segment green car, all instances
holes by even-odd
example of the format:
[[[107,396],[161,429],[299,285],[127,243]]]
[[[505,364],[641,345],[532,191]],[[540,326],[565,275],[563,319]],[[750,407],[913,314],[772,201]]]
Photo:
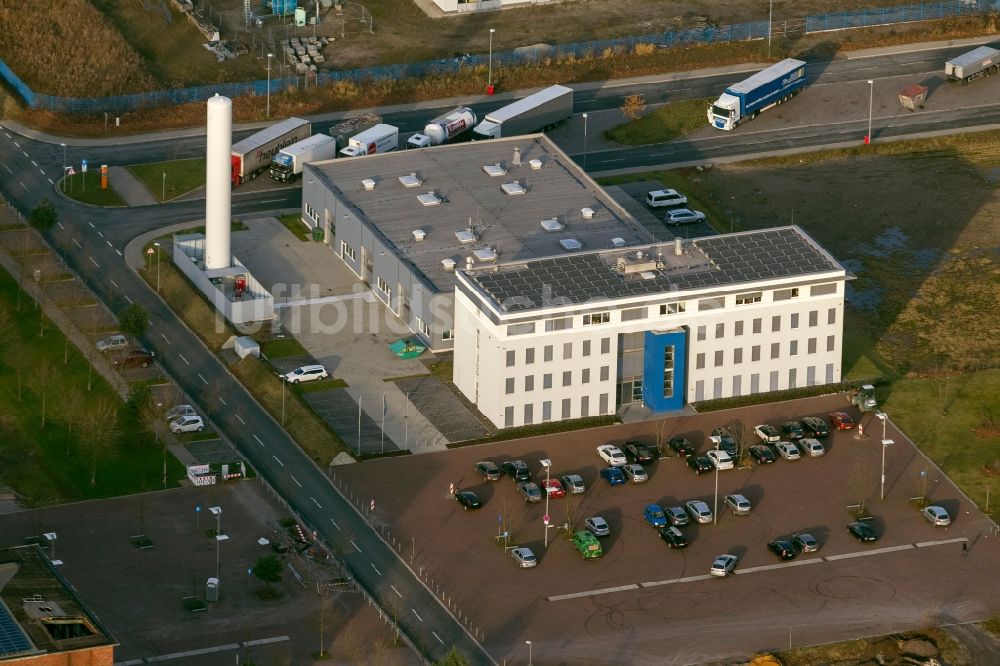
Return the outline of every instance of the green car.
[[[590,532],[585,530],[582,530],[575,533],[572,540],[573,545],[578,551],[584,559],[596,559],[603,556],[603,550],[601,545],[597,538]]]
[[[418,357],[426,350],[426,346],[419,340],[415,338],[397,340],[389,345],[391,351],[398,357],[402,359],[410,359]]]

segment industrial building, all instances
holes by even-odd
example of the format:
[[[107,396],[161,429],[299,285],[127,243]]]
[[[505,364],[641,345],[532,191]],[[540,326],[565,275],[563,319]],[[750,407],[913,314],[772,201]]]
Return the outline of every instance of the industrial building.
[[[688,402],[840,381],[845,269],[799,227],[790,227],[660,243],[543,135],[536,135],[307,164],[303,181],[303,220],[321,231],[333,249],[387,307],[437,351],[454,349],[455,386],[499,428],[613,413],[637,402],[656,412],[679,410]]]

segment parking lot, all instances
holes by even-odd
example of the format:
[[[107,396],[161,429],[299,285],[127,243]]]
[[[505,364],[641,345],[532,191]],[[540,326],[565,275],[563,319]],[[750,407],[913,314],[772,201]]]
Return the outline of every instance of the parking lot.
[[[992,572],[1000,559],[992,523],[889,423],[885,434],[896,442],[885,451],[885,501],[880,501],[881,423],[870,413],[861,416],[867,437],[856,440],[857,430],[836,432],[824,440],[826,455],[696,476],[679,457],[666,457],[648,466],[649,482],[612,487],[597,476],[604,464],[596,454],[596,445],[633,439],[654,442],[654,423],[631,424],[467,448],[337,469],[338,482],[379,503],[377,515],[433,589],[440,591],[485,638],[485,645],[496,660],[526,660],[525,641],[530,640],[536,662],[622,662],[686,664],[921,627],[927,624],[981,619],[993,611],[1000,586]],[[477,460],[503,461],[514,457],[527,460],[535,481],[544,479],[539,459],[552,459],[552,477],[578,472],[587,484],[586,494],[550,500],[551,523],[573,522],[578,530],[587,516],[600,515],[610,523],[611,535],[602,539],[605,556],[585,562],[557,529],[550,529],[547,549],[542,519],[546,502],[527,505],[507,477],[486,483],[472,469]],[[668,420],[665,437],[687,436],[704,452],[709,446],[704,434],[735,419],[750,426],[847,409],[845,397],[837,395]],[[669,549],[642,517],[643,506],[655,501],[665,507],[700,498],[713,506],[718,478],[719,523],[682,527],[690,544],[685,550]],[[819,540],[820,550],[784,563],[766,549],[767,541],[807,531]],[[864,495],[879,541],[863,545],[847,533],[848,509]],[[519,570],[498,544],[497,534],[507,528],[514,543],[529,546],[540,559],[537,568]],[[955,522],[948,528],[932,527],[909,502],[925,488],[928,499],[946,508]],[[736,575],[722,580],[707,575],[713,558],[724,552],[739,557]],[[477,492],[485,507],[466,512],[449,496],[449,485]],[[722,496],[742,492],[754,506],[745,517],[722,510]]]

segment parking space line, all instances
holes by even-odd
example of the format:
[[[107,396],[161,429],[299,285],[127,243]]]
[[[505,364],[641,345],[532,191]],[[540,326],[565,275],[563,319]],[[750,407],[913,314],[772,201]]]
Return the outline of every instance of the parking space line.
[[[393,586],[395,585],[390,585],[390,587],[396,595],[402,599],[403,595]]]
[[[245,646],[249,646],[262,645],[286,641],[290,640],[290,637],[286,635],[276,637],[252,640],[253,641],[246,641],[242,644]]]
[[[109,278],[109,281],[116,289],[120,287],[119,286],[114,280]]]
[[[363,552],[357,545],[354,541],[355,540],[351,540],[350,542],[353,547],[360,553]]]
[[[219,399],[220,403],[224,406],[228,405],[222,397],[219,397]]]
[[[302,485],[294,476],[295,475],[290,475],[291,478],[301,489]]]
[[[330,521],[333,526],[339,531],[341,529],[334,519],[331,518]]]
[[[638,584],[630,584],[626,585],[587,591],[547,597],[547,600],[554,601],[600,595],[622,591],[632,590],[640,588]]]
[[[134,302],[127,294],[123,297],[131,304]]]
[[[344,301],[351,300],[360,299],[370,303],[375,301],[375,296],[368,291],[346,295],[334,296],[328,296],[311,299],[305,299],[275,304],[274,309],[279,309]]]
[[[183,361],[184,361],[186,365],[190,365],[189,361],[181,354],[178,354],[179,358]]]
[[[963,542],[968,542],[968,538],[964,537],[955,538],[946,540],[919,542],[914,545],[918,548],[927,547]]]
[[[205,385],[208,385],[209,383],[199,372],[198,375],[197,375]]]
[[[167,344],[171,344],[164,334],[161,333],[161,336],[163,339]]]
[[[768,565],[753,567],[742,569],[735,569],[734,574],[746,574],[750,573],[804,565],[820,563],[825,560],[820,557],[803,560],[795,560]]]
[[[704,574],[706,575],[701,575],[685,577],[674,579],[659,581],[639,583],[642,588],[682,583],[692,582],[711,579],[712,575]]]
[[[161,661],[166,661],[210,654],[239,649],[239,644],[226,644],[222,645],[176,653],[148,657],[143,660],[147,663]]]
[[[376,572],[377,574],[381,576],[383,575],[381,571],[373,564],[375,563],[370,563],[372,567]]]
[[[911,544],[902,544],[904,545],[883,548],[844,554],[828,556],[823,559],[828,561],[833,561],[886,553],[910,549],[915,547]]]
[[[93,263],[95,267],[99,269],[100,267],[98,263],[90,256],[88,256],[88,259]]]
[[[411,610],[413,613],[417,618],[419,620],[422,622],[423,622],[422,618],[417,612],[415,609],[411,608]]]
[[[444,641],[432,630],[432,635],[438,640],[440,644],[444,645]]]
[[[75,239],[72,239],[79,249],[83,249],[81,244],[79,243],[77,239],[73,238]]]

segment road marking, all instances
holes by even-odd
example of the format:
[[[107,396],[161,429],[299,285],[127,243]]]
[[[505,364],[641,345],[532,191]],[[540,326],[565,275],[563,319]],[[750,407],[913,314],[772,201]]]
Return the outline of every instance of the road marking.
[[[30,192],[29,188],[22,182],[19,182],[20,186],[26,190],[24,191],[28,191]]]
[[[30,159],[30,158],[27,152],[22,150],[22,153],[25,157]]]
[[[919,542],[914,545],[918,548],[927,547],[963,542],[968,542],[968,538],[964,537],[955,538],[946,540]]]
[[[623,158],[611,158],[603,160],[605,162],[612,162],[623,161],[628,158],[621,157]]]
[[[394,593],[402,599],[403,595],[393,586],[395,585],[390,585],[390,587]]]
[[[680,583],[693,582],[701,580],[707,580],[713,577],[707,574],[705,575],[701,575],[685,577],[674,579],[659,581],[639,583],[642,588],[658,586]],[[550,600],[554,600],[551,597]]]
[[[123,256],[121,251],[120,250],[116,248],[115,251],[118,256]]]
[[[57,222],[57,226],[62,230],[65,230],[65,228],[62,224],[61,222]]]
[[[95,228],[94,224],[93,223],[88,221],[88,223],[91,228]]]
[[[74,237],[73,242],[79,247],[77,248],[82,249],[82,246]]]
[[[291,478],[301,489],[302,485],[294,476],[295,475],[290,475]]]
[[[284,464],[276,457],[278,456],[272,456],[281,467],[284,467]]]
[[[289,641],[290,636],[279,636],[252,640],[241,643],[227,644],[181,652],[171,653],[130,660],[122,662],[116,662],[116,666],[131,666],[139,664],[182,659],[227,651],[237,650],[241,647],[249,647]]]
[[[246,425],[245,421],[242,418],[239,414],[236,414],[235,417],[238,420],[244,425]]]
[[[285,200],[281,199],[275,199],[271,200],[263,200],[257,203],[267,203],[278,202],[282,202]]]
[[[96,266],[94,267],[100,268],[99,264],[90,256],[87,257],[91,260],[90,261]]]
[[[11,174],[13,174],[12,168],[11,170],[10,167],[5,164],[4,163],[4,168]]]
[[[285,635],[285,636],[276,637],[252,640],[253,641],[247,641],[243,643],[244,646],[248,646],[263,645],[273,643],[286,641],[290,640],[289,636]]]
[[[328,303],[351,300],[360,299],[370,303],[374,302],[374,295],[369,290],[348,295],[333,296],[329,296],[312,299],[303,299],[281,303],[277,303],[273,306],[276,309],[288,308],[309,305]]]
[[[178,354],[179,358],[185,362],[186,364],[190,366],[190,364],[187,360],[182,354]]]
[[[210,383],[202,376],[199,372],[197,376],[202,380],[205,385],[207,385]]]
[[[417,612],[415,609],[411,608],[412,613],[417,617],[418,621],[419,619],[422,623],[423,621],[421,617]]]
[[[351,544],[359,553],[363,552],[352,539],[350,542]]]
[[[258,443],[261,447],[264,447],[264,444],[260,438],[255,434],[252,434],[253,437]]]
[[[310,498],[313,502],[318,508],[322,509],[322,505],[314,498],[310,497]]]
[[[638,584],[629,584],[626,585],[608,588],[553,596],[546,598],[550,601],[556,601],[568,599],[586,597],[636,589],[640,588]]]
[[[733,572],[736,574],[746,574],[760,571],[764,571],[805,565],[819,563],[825,561],[820,557],[803,560],[795,560],[768,565],[753,567],[742,569],[738,569]]]
[[[432,635],[443,645],[444,645],[444,641],[432,630]]]
[[[104,236],[102,232],[101,231],[97,231],[99,237],[104,238]]]
[[[53,185],[54,185],[54,181],[50,178],[47,178],[48,182]]]
[[[123,296],[131,305],[133,302],[133,301],[127,294]]]
[[[12,143],[18,148],[20,148],[20,145],[16,140]]]
[[[120,287],[119,286],[114,280],[109,278],[110,283],[116,288]]]
[[[106,242],[108,246],[109,247],[113,247],[109,240],[106,240]]]
[[[899,551],[915,548],[912,544],[904,544],[899,546],[889,547],[838,555],[828,556],[823,559],[828,561],[833,561],[873,555]]]
[[[224,406],[228,405],[222,397],[219,397],[219,399],[220,403]]]
[[[372,568],[381,576],[383,575],[381,571],[373,564],[375,563],[370,563]]]
[[[171,344],[169,340],[167,339],[165,335],[161,333],[161,336],[163,339],[167,344]]]
[[[331,518],[330,521],[333,526],[334,526],[339,532],[341,528],[339,526],[335,521],[335,520]]]

